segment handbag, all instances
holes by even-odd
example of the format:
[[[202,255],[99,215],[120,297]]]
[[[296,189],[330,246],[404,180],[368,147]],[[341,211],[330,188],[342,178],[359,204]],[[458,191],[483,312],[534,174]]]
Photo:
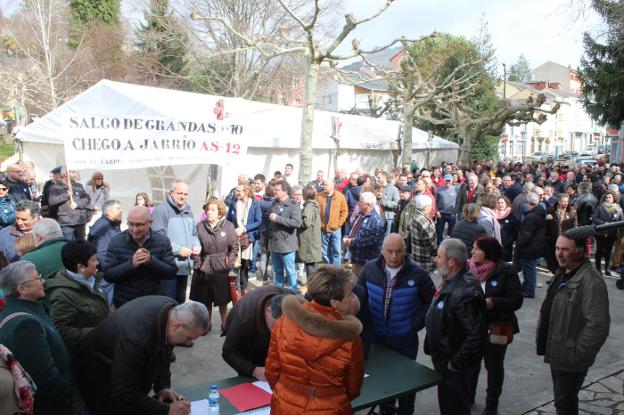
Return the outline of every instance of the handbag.
[[[250,246],[250,242],[249,237],[247,232],[245,232],[238,237],[241,250],[244,250]]]
[[[237,276],[235,275],[228,275],[228,281],[229,291],[231,299],[233,306],[234,304],[235,306],[242,296],[240,292],[237,289]]]
[[[510,344],[513,341],[514,327],[512,323],[505,321],[498,321],[490,324],[488,330],[488,337],[490,344],[501,345],[501,346]]]

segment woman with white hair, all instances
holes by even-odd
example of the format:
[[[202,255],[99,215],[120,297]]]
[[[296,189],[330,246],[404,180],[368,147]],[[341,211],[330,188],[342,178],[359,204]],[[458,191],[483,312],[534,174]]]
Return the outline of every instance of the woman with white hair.
[[[0,343],[12,351],[17,360],[31,376],[37,387],[37,391],[34,398],[34,414],[71,414],[73,390],[69,357],[61,336],[46,314],[41,300],[44,296],[44,280],[30,261],[16,261],[0,271],[0,287],[6,296],[7,302],[5,309],[0,314]]]
[[[370,192],[363,192],[360,196],[358,206],[360,210],[355,219],[348,235],[343,239],[343,243],[349,251],[348,256],[351,263],[353,272],[358,276],[364,264],[368,261],[379,256],[382,243],[385,231],[385,227],[379,213],[375,210],[376,202],[376,198],[374,194]]]

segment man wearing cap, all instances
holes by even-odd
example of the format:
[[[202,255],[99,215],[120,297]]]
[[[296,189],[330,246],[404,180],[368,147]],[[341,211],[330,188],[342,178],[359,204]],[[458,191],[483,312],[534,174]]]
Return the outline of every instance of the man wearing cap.
[[[546,363],[550,363],[554,394],[554,404],[557,414],[578,414],[578,394],[588,370],[593,365],[596,356],[609,334],[610,319],[607,289],[601,274],[592,264],[587,254],[586,243],[589,234],[572,235],[575,228],[558,237],[556,244],[556,257],[560,267],[548,289],[546,296],[541,308],[536,338],[537,354],[543,356]]]
[[[57,208],[57,220],[61,226],[64,238],[69,241],[74,240],[85,240],[85,226],[87,222],[87,211],[90,204],[90,198],[84,189],[83,185],[76,181],[77,175],[75,171],[66,171],[64,167],[60,173],[60,178],[53,182],[49,189],[48,202],[49,208],[53,209]]]
[[[448,173],[444,175],[444,185],[438,189],[435,196],[437,212],[436,213],[436,223],[437,243],[439,246],[444,238],[444,230],[447,223],[448,225],[448,233],[451,234],[456,221],[456,205],[458,192],[456,186],[452,185],[453,176]]]
[[[49,204],[49,196],[50,188],[54,182],[60,179],[60,175],[62,168],[61,166],[57,166],[50,171],[50,179],[44,184],[41,196],[41,215],[44,217],[49,217],[55,219],[57,218],[57,208],[50,209]]]
[[[407,253],[411,254],[410,221],[415,209],[415,202],[412,197],[412,188],[408,185],[399,185],[398,187],[400,195],[398,210],[396,214],[395,220],[392,231],[401,235],[406,244]]]
[[[331,264],[339,267],[341,263],[341,241],[342,239],[341,228],[344,224],[348,215],[348,207],[346,199],[342,193],[335,191],[335,182],[328,180],[323,191],[317,194],[316,199],[320,206],[321,220],[321,234],[322,238],[321,245],[323,263]]]

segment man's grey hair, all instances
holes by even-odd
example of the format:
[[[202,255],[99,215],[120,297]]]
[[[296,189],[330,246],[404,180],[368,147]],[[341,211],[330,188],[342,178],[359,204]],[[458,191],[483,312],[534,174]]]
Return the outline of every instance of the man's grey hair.
[[[472,178],[476,178],[478,181],[478,176],[474,173],[471,172],[466,175],[466,179],[468,180]]]
[[[29,211],[31,216],[32,217],[41,215],[40,214],[40,205],[36,202],[29,200],[26,199],[18,201],[15,208],[16,212],[20,212]]]
[[[421,194],[422,195],[418,195],[414,198],[415,202],[415,208],[421,210],[428,206],[432,206],[433,202],[431,197],[427,195]]]
[[[296,184],[291,187],[291,194],[297,193],[298,192],[302,192],[303,189],[301,185]]]
[[[29,261],[21,260],[10,264],[0,271],[0,289],[3,291],[5,296],[10,297],[18,297],[17,286],[29,280],[31,271],[36,270],[35,265]]]
[[[109,210],[116,205],[120,205],[120,200],[110,199],[106,201],[105,201],[102,206],[102,212],[105,213]]]
[[[507,179],[511,180],[512,179],[510,175],[504,175],[503,178],[503,180]]]
[[[200,327],[205,331],[207,330],[210,324],[210,316],[205,305],[196,301],[189,300],[185,303],[178,305],[173,308],[174,316],[181,321],[186,326],[191,329]]]
[[[175,179],[172,184],[170,188],[170,192],[173,192],[175,189],[176,185],[181,183],[186,184],[187,184],[186,181],[185,181],[181,179]]]
[[[583,181],[578,184],[578,192],[582,194],[590,192],[592,188],[592,184],[589,182],[587,182]]]
[[[532,189],[536,186],[531,182],[525,182],[523,186],[522,187],[522,192],[524,193],[528,193],[532,191]]]
[[[540,197],[539,196],[539,195],[533,192],[531,192],[527,195],[526,199],[528,204],[533,205],[535,206],[539,204]]]
[[[372,207],[373,209],[376,205],[376,199],[375,195],[371,192],[362,192],[360,195],[359,201],[368,205]]]
[[[618,195],[620,194],[618,185],[616,184],[610,184],[608,188],[608,190],[613,192],[617,194]]]
[[[466,246],[462,240],[454,238],[448,238],[443,240],[438,249],[445,248],[445,255],[447,259],[453,259],[458,266],[462,268],[466,265],[467,261],[467,251]]]
[[[49,218],[44,218],[35,223],[32,229],[32,232],[35,237],[43,242],[56,238],[63,237],[63,234],[60,226],[56,220]]]

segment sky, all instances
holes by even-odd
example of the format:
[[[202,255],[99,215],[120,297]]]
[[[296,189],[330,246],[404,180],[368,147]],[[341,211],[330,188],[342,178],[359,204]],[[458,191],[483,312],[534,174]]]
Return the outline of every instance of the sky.
[[[596,34],[600,29],[600,18],[592,11],[585,12],[582,16],[575,18],[578,14],[572,11],[569,5],[581,0],[395,0],[386,12],[378,18],[359,27],[354,36],[360,40],[362,49],[386,43],[402,35],[414,38],[437,31],[473,38],[478,31],[480,18],[484,14],[495,49],[498,62],[510,65],[517,61],[520,54],[524,54],[533,69],[549,60],[566,66],[577,67],[583,54],[582,35],[586,30]],[[376,10],[385,2],[382,0],[344,0],[344,11],[353,13],[356,18],[363,18]],[[344,52],[348,51],[349,42]]]

